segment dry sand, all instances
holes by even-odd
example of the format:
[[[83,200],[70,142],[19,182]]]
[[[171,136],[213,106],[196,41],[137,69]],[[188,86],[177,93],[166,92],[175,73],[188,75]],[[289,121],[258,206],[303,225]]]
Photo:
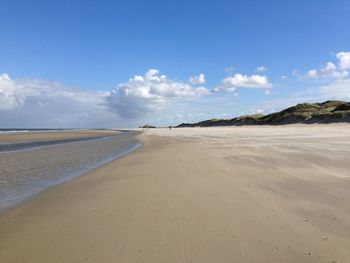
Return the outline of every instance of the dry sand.
[[[100,136],[113,135],[119,132],[118,131],[106,130],[75,130],[77,131],[71,130],[73,131],[63,131],[55,132],[57,131],[47,132],[39,132],[17,133],[12,133],[0,134],[0,143],[11,143],[29,141],[35,141],[58,140],[71,139],[80,138],[93,137]]]
[[[350,125],[315,125],[311,126],[254,127],[152,130],[139,137],[144,146],[132,154],[102,167],[82,177],[53,188],[0,216],[0,263],[15,262],[156,262],[279,262],[315,262],[346,263],[350,261]]]

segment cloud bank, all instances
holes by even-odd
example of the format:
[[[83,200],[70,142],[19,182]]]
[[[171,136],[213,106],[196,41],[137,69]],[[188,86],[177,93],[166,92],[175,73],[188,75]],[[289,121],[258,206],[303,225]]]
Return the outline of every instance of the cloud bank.
[[[13,80],[6,74],[0,75],[0,118],[2,127],[102,127],[109,123],[115,123],[115,114],[109,110],[105,103],[105,99],[108,94],[101,92],[83,90],[65,86],[61,84],[49,81],[29,79],[23,80]]]
[[[150,113],[158,112],[166,108],[170,103],[179,99],[195,99],[210,92],[204,87],[194,87],[190,84],[173,81],[169,79],[164,75],[159,75],[159,70],[150,69],[142,76],[136,75],[127,82],[120,84],[110,91],[101,92],[92,90],[79,89],[48,81],[31,79],[21,80],[14,80],[7,74],[0,75],[0,111],[1,127],[120,127],[124,125],[136,125],[139,119]]]

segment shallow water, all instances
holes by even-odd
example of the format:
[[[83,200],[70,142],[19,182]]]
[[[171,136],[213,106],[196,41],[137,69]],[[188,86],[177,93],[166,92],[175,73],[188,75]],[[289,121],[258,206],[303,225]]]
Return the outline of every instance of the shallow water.
[[[42,147],[39,145],[15,151],[0,152],[0,211],[1,211],[49,187],[72,179],[108,162],[125,155],[136,149],[141,145],[135,138],[136,133],[130,132],[126,132],[113,136],[73,141],[68,140],[64,143],[54,144],[49,144]]]
[[[71,143],[76,142],[91,141],[89,140],[99,139],[105,137],[109,137],[113,135],[101,136],[100,134],[100,136],[81,138],[63,139],[52,140],[34,141],[30,141],[14,143],[6,143],[0,144],[0,153],[3,152],[7,152],[31,150],[34,148],[44,147],[54,145]]]

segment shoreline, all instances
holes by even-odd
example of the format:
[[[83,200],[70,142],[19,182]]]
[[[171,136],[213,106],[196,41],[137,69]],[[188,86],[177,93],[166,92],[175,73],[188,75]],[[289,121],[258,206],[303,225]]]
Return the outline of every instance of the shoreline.
[[[138,133],[106,132],[87,131],[82,134],[78,131],[73,134],[51,134],[47,137],[46,134],[41,135],[40,140],[33,142],[21,142],[17,144],[5,144],[9,150],[4,152],[0,145],[0,168],[0,179],[1,183],[0,188],[0,213],[7,211],[38,194],[50,188],[81,176],[95,169],[130,153],[142,145],[134,138]],[[57,137],[58,135],[61,139],[52,141],[53,136]],[[18,135],[13,135],[12,141]],[[27,138],[31,138],[31,134],[28,134]],[[91,152],[90,148],[96,148]],[[35,137],[39,136],[35,133]]]
[[[0,216],[0,262],[206,262],[343,262],[350,260],[350,243],[349,178],[333,176],[332,173],[345,173],[349,171],[347,144],[342,148],[343,140],[347,134],[349,127],[340,132],[336,127],[326,131],[315,128],[316,135],[295,127],[297,133],[292,129],[239,129],[203,129],[203,134],[193,129],[170,131],[163,129],[154,130],[137,136],[145,144],[133,153],[111,162],[75,179],[52,188],[36,196],[28,202]],[[310,148],[309,135],[315,138],[315,148]]]
[[[0,206],[0,216],[14,209],[18,208],[27,204],[31,202],[32,199],[39,198],[41,194],[47,191],[49,191],[53,188],[70,182],[88,174],[93,172],[103,166],[107,165],[112,162],[122,158],[132,153],[142,147],[142,143],[138,143],[138,144],[133,146],[129,149],[125,151],[121,151],[117,156],[107,159],[102,162],[88,168],[81,170],[77,171],[74,175],[66,176],[62,179],[57,182],[51,184],[43,189],[39,191],[29,195],[28,197],[21,198],[22,200],[14,202],[14,203],[9,205],[9,206],[2,208]]]

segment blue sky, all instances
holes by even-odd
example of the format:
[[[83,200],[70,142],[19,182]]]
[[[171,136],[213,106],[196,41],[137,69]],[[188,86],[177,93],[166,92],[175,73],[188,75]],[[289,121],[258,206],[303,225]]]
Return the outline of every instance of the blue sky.
[[[256,1],[66,1],[32,1],[0,0],[0,104],[0,126],[26,127],[110,127],[114,126],[127,127],[149,122],[159,125],[166,125],[215,117],[229,117],[257,112],[267,113],[299,102],[350,98],[349,68],[347,62],[350,57],[350,2],[345,0],[331,1]],[[193,79],[192,84],[188,77],[198,77],[200,73],[206,75],[200,81]]]

